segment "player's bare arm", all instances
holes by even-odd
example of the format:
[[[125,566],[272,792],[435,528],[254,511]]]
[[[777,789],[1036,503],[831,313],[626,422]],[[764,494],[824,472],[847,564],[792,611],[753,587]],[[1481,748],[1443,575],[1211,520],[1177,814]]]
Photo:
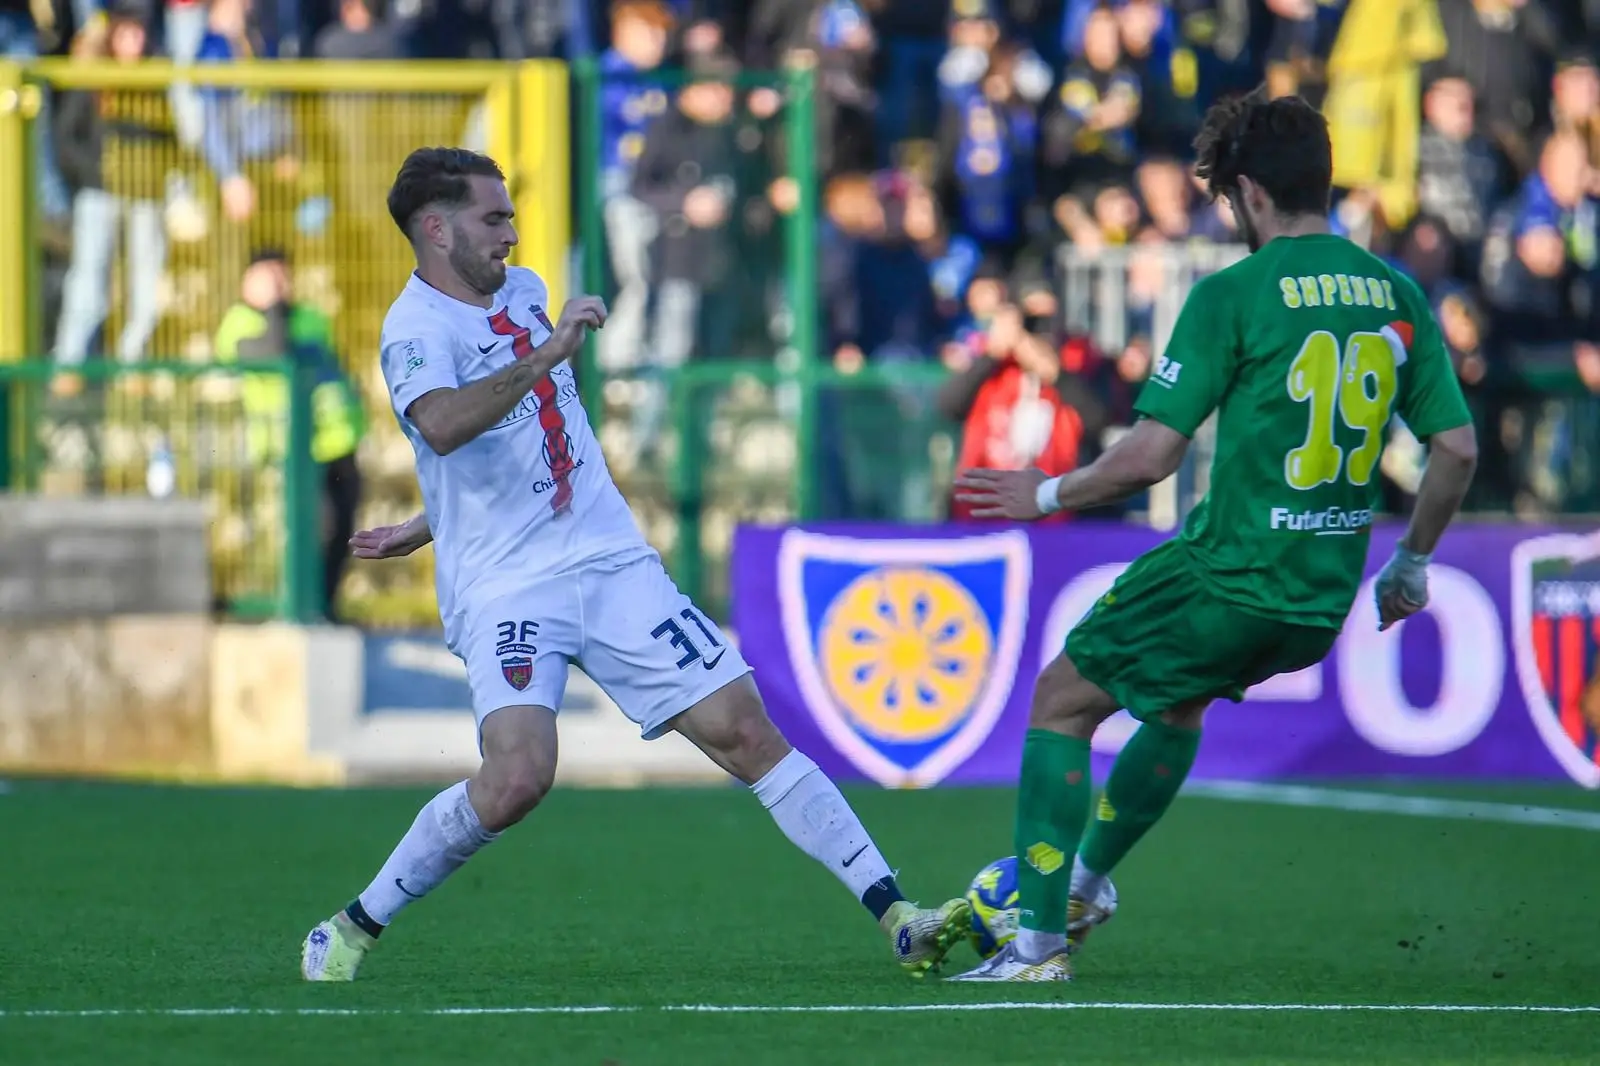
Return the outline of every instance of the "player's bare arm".
[[[1476,432],[1470,424],[1435,433],[1430,440],[1429,454],[1410,523],[1392,558],[1380,574],[1374,590],[1378,601],[1380,631],[1420,611],[1428,602],[1426,567],[1446,528],[1457,513],[1472,480],[1477,460]]]
[[[403,557],[414,552],[432,541],[432,533],[425,513],[420,513],[403,523],[355,532],[348,542],[354,556],[363,559],[382,559]]]
[[[471,441],[502,421],[540,380],[562,362],[577,354],[587,333],[602,327],[608,313],[600,298],[584,296],[567,302],[549,340],[534,350],[532,355],[480,380],[458,388],[440,388],[426,393],[413,402],[407,413],[429,446],[439,455],[447,455]]]
[[[1140,419],[1132,429],[1090,466],[1050,480],[1037,467],[1016,471],[972,469],[956,479],[957,498],[974,506],[974,517],[1032,521],[1061,510],[1077,511],[1116,502],[1161,482],[1177,470],[1187,450],[1189,438],[1154,419]]]
[[[1401,543],[1411,551],[1428,554],[1434,550],[1447,527],[1457,513],[1471,482],[1477,464],[1477,446],[1475,428],[1469,424],[1435,434],[1430,440],[1428,459],[1411,520]]]

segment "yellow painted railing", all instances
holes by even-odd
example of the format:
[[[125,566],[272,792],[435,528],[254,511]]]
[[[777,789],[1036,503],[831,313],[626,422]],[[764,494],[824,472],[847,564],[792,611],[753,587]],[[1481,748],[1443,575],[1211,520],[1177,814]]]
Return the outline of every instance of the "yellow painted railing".
[[[522,239],[513,261],[541,271],[559,302],[570,244],[568,76],[563,64],[270,62],[193,65],[49,59],[23,64],[0,60],[0,362],[51,363],[62,318],[59,277],[83,251],[53,251],[35,197],[32,124],[72,106],[98,117],[102,137],[90,156],[105,189],[95,217],[118,229],[109,272],[96,282],[109,312],[89,360],[114,360],[140,310],[154,301],[157,320],[138,353],[145,372],[160,364],[210,365],[222,315],[240,298],[244,267],[255,250],[281,248],[293,264],[294,297],[329,316],[338,357],[372,416],[360,459],[369,476],[365,520],[385,520],[416,505],[409,451],[390,417],[376,351],[383,316],[413,266],[410,250],[387,214],[386,193],[406,153],[424,145],[456,145],[486,151],[506,170]],[[87,438],[198,440],[187,404],[141,406],[135,427],[120,404],[83,401],[78,388],[52,389],[53,368],[43,364],[0,400],[0,476],[9,468],[15,487],[31,491],[140,492],[143,480],[72,477],[70,448],[57,453],[38,449],[40,438],[80,430]],[[362,569],[347,595],[410,603],[428,589],[427,561],[411,566]],[[90,389],[123,376],[107,368],[89,376]],[[85,144],[62,140],[58,128],[57,160]],[[161,248],[141,239],[158,216]],[[252,561],[231,558],[227,578]],[[129,225],[139,204],[145,228]]]

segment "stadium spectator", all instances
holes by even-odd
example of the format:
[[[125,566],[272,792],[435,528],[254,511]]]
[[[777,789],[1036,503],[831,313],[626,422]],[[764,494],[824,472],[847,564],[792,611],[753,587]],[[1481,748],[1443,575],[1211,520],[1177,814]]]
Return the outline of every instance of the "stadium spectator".
[[[1142,151],[1166,154],[1186,154],[1200,125],[1199,90],[1199,66],[1192,49],[1174,46],[1171,10],[1159,0],[1129,0],[1116,9],[1122,47],[1129,67],[1139,81],[1142,101],[1136,134]]]
[[[588,50],[588,3],[569,0],[490,0],[488,6],[494,33],[495,54],[498,58],[513,61],[543,58],[556,58]]]
[[[1266,9],[1274,16],[1270,37],[1266,46],[1266,82],[1273,95],[1299,94],[1317,106],[1321,105],[1327,86],[1326,64],[1334,42],[1335,33],[1347,0],[1264,0]]]
[[[201,93],[204,107],[202,153],[218,182],[224,215],[233,223],[246,223],[258,217],[263,198],[274,207],[293,200],[291,190],[301,168],[292,141],[292,121],[284,102],[270,94],[210,88]],[[207,31],[197,54],[198,61],[222,63],[276,56],[275,46],[252,23],[253,0],[209,0]]]
[[[837,366],[849,370],[857,369],[866,361],[860,344],[862,312],[861,293],[857,285],[858,265],[863,245],[884,235],[885,215],[870,178],[866,173],[833,177],[824,189],[822,222],[819,237],[819,289],[823,344]]]
[[[380,0],[338,0],[337,21],[327,24],[315,36],[312,50],[314,58],[332,60],[398,60],[404,56],[404,43],[398,27],[382,17]]]
[[[1543,145],[1537,170],[1528,176],[1514,198],[1497,212],[1485,243],[1482,271],[1500,380],[1496,395],[1502,444],[1515,456],[1513,479],[1519,511],[1560,509],[1566,489],[1558,454],[1550,445],[1568,426],[1558,396],[1583,397],[1600,390],[1600,350],[1596,350],[1593,291],[1597,239],[1596,208],[1586,191],[1591,180],[1583,141],[1572,131],[1554,133]],[[1581,406],[1589,418],[1590,403]]]
[[[207,31],[208,19],[208,0],[166,0],[162,10],[164,52],[176,66],[190,66],[196,61]],[[170,95],[178,139],[185,149],[192,150],[198,148],[204,127],[204,110],[200,95],[194,85],[179,80],[172,87]]]
[[[1027,241],[1031,210],[1035,202],[1038,135],[1037,95],[1031,100],[1022,90],[1024,56],[1018,48],[1004,43],[987,53],[987,65],[977,80],[960,88],[945,86],[945,101],[939,140],[939,191],[944,210],[956,229],[977,242],[986,253],[1012,258]]]
[[[922,182],[911,182],[908,190],[905,208],[905,224],[908,236],[927,265],[934,304],[933,312],[941,335],[948,334],[964,313],[963,299],[984,255],[979,243],[969,235],[952,231],[945,214],[941,212],[932,190]]]
[[[331,621],[337,618],[337,597],[348,556],[348,545],[362,493],[362,478],[355,454],[367,425],[360,401],[340,367],[328,317],[311,304],[295,299],[293,281],[286,255],[279,249],[260,249],[253,254],[240,282],[239,300],[227,309],[218,327],[214,345],[218,362],[248,366],[252,361],[287,362],[299,374],[295,387],[310,388],[311,460],[318,465],[322,513],[322,612]],[[244,373],[242,399],[253,461],[261,468],[283,463],[288,457],[288,424],[291,407],[290,383],[279,373]]]
[[[1123,56],[1119,23],[1109,8],[1099,6],[1089,13],[1084,25],[1082,58],[1069,63],[1058,91],[1059,104],[1044,122],[1043,159],[1049,168],[1070,169],[1079,184],[1098,186],[1129,181],[1138,155],[1136,132],[1142,105],[1142,93],[1137,74]]]
[[[600,58],[600,194],[610,267],[616,287],[606,327],[598,337],[599,367],[608,374],[635,367],[644,347],[646,315],[650,293],[650,255],[660,222],[655,211],[632,193],[635,166],[644,149],[647,127],[669,109],[668,85],[650,76],[661,67],[675,22],[671,10],[659,0],[620,0],[611,7],[612,45]]]
[[[1477,274],[1479,251],[1490,214],[1503,193],[1508,165],[1487,137],[1477,131],[1473,93],[1470,83],[1461,77],[1442,77],[1429,84],[1423,99],[1424,123],[1419,141],[1418,202],[1422,213],[1440,218],[1460,248],[1460,258],[1454,269],[1465,277]]]
[[[121,228],[125,269],[122,331],[116,347],[117,358],[126,363],[141,359],[161,317],[159,286],[166,259],[165,207],[167,170],[178,162],[172,113],[165,94],[143,91],[110,90],[63,93],[58,102],[58,161],[74,189],[72,249],[55,340],[54,359],[66,371],[52,382],[57,395],[73,395],[82,389],[81,378],[73,371],[82,365],[108,313],[112,261]],[[108,58],[121,65],[135,64],[147,56],[148,36],[139,11],[122,6],[111,9],[104,32],[84,35],[80,59]]]
[[[409,149],[389,116],[393,105],[363,93],[337,93],[326,97],[326,126],[331,135],[327,150],[338,158],[338,225],[349,227],[342,235],[354,242],[368,244],[390,225],[384,204],[371,194],[394,159],[402,159]],[[337,21],[324,26],[313,39],[312,52],[315,58],[336,61],[393,61],[402,58],[405,44],[399,25],[382,17],[380,0],[339,0]]]
[[[975,468],[1016,470],[1035,465],[1053,477],[1076,468],[1083,439],[1083,420],[1076,410],[1062,399],[1055,386],[1061,375],[1060,358],[1050,337],[1031,331],[1023,306],[1009,297],[996,309],[986,328],[969,332],[962,346],[947,353],[946,364],[955,372],[940,390],[937,401],[941,415],[963,427],[955,473]],[[949,517],[956,520],[970,520],[970,509],[952,498]]]
[[[919,362],[931,360],[940,331],[940,323],[926,241],[935,237],[932,229],[925,228],[914,234],[907,227],[909,204],[920,194],[918,182],[901,171],[882,171],[872,177],[871,188],[876,207],[865,208],[868,227],[857,247],[851,284],[859,310],[853,348],[869,362]],[[927,224],[921,209],[909,211],[913,223]]]
[[[1586,51],[1579,50],[1567,54],[1559,65],[1552,81],[1552,123],[1557,130],[1570,130],[1579,135],[1586,145],[1591,168],[1600,166],[1600,73],[1597,69],[1593,55]],[[1591,187],[1591,194],[1600,191]]]
[[[737,63],[725,52],[694,60],[690,81],[679,91],[672,107],[650,124],[631,180],[631,195],[651,209],[659,218],[652,265],[656,306],[647,349],[650,373],[645,383],[648,397],[640,406],[636,435],[642,447],[652,448],[664,401],[664,390],[655,375],[682,366],[694,351],[701,328],[703,294],[720,286],[734,269],[731,226],[741,172],[732,80],[738,73]],[[728,316],[732,309],[718,306],[712,315]]]
[[[782,64],[791,69],[815,65],[817,165],[822,174],[872,167],[877,158],[875,116],[878,101],[870,79],[878,43],[868,18],[854,0],[824,0],[811,19],[808,38],[802,47],[788,50]]]
[[[1448,45],[1445,68],[1471,82],[1479,105],[1481,128],[1523,173],[1533,168],[1537,153],[1536,132],[1548,111],[1549,84],[1545,70],[1559,49],[1559,27],[1546,0],[1438,0],[1438,10]]]
[[[1197,203],[1197,191],[1184,166],[1176,158],[1154,155],[1141,162],[1135,176],[1137,194],[1149,222],[1145,232],[1165,241],[1181,244],[1192,241],[1223,243],[1232,239],[1232,229],[1223,222],[1214,205]]]
[[[46,34],[59,37],[55,4],[33,0],[0,0],[0,59],[25,61],[40,56],[44,51],[42,39]],[[35,157],[38,161],[35,186],[40,212],[48,221],[55,222],[66,219],[71,210],[70,194],[56,163],[47,95],[44,101],[45,109],[33,124]],[[40,24],[41,16],[52,21]]]

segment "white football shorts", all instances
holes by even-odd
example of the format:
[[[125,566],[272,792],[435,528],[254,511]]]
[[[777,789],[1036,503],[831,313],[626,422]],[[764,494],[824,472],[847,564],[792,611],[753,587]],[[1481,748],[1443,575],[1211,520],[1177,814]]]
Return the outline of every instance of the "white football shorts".
[[[679,590],[653,552],[607,559],[497,596],[471,615],[455,652],[466,664],[478,726],[492,712],[506,706],[537,705],[560,711],[570,662],[578,664],[641,730],[647,741],[664,734],[671,719],[751,670],[718,627]]]

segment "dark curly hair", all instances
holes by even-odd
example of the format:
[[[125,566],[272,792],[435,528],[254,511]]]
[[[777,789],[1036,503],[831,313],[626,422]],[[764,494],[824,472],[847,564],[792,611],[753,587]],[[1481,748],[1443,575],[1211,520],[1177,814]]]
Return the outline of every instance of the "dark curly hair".
[[[481,176],[505,180],[500,167],[488,156],[462,148],[427,147],[414,150],[404,161],[388,194],[387,205],[393,221],[410,240],[414,218],[423,208],[436,203],[455,208],[467,206],[473,200],[469,176]]]
[[[1220,101],[1210,108],[1193,143],[1197,159],[1195,171],[1213,198],[1237,193],[1239,176],[1248,176],[1266,192],[1279,214],[1324,214],[1328,211],[1332,180],[1332,155],[1327,123],[1323,115],[1298,96],[1270,97],[1263,85],[1247,95]]]

